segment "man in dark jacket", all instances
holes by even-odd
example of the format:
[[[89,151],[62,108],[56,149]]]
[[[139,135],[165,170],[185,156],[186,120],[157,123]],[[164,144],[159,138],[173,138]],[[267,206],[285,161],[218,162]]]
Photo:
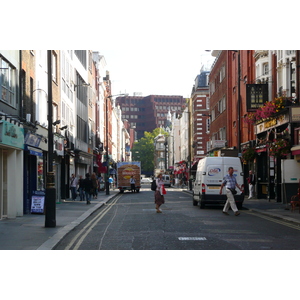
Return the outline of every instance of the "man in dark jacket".
[[[86,175],[86,177],[83,181],[83,186],[85,194],[85,197],[88,205],[89,203],[90,205],[91,193],[93,189],[93,184],[91,178],[90,180],[90,176],[88,172]]]

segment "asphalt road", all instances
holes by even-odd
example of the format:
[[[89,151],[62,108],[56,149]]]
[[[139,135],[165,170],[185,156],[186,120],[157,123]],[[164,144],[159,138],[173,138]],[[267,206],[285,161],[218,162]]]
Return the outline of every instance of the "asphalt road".
[[[192,196],[176,189],[168,188],[165,198],[166,202],[162,207],[163,214],[156,213],[154,202],[154,194],[150,189],[150,185],[145,185],[139,193],[126,192],[117,196],[77,227],[58,244],[56,249],[61,250],[272,250],[283,250],[300,249],[299,226],[289,222],[269,217],[244,209],[239,216],[234,216],[231,210],[229,216],[224,215],[220,206],[208,207],[201,209],[192,205]]]

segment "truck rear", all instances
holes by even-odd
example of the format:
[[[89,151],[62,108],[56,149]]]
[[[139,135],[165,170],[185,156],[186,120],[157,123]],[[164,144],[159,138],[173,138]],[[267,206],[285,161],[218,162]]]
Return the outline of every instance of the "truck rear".
[[[139,191],[141,187],[141,162],[134,161],[136,162],[118,162],[117,165],[117,186],[120,192],[121,193],[122,193],[126,190],[131,190],[131,189],[130,179],[133,174],[135,181],[135,186],[136,192],[140,192]]]

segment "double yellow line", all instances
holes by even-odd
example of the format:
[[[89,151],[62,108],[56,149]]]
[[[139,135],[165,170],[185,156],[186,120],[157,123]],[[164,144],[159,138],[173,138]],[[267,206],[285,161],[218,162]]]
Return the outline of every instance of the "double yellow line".
[[[111,201],[111,203],[105,207],[106,208],[100,210],[95,217],[82,228],[74,237],[71,241],[65,248],[65,250],[70,250],[72,247],[72,250],[78,250],[80,246],[86,237],[90,232],[96,225],[106,214],[115,204],[121,197],[123,195],[119,195]]]
[[[296,224],[294,224],[291,222],[286,221],[282,220],[278,220],[274,218],[276,217],[270,217],[265,215],[258,212],[250,211],[252,212],[246,212],[247,214],[251,214],[256,216],[273,222],[285,226],[298,230],[300,230],[300,225]]]

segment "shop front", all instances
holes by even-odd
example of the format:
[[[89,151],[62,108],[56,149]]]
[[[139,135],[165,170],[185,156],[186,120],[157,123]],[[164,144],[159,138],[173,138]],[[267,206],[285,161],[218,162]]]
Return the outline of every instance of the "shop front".
[[[291,152],[289,151],[290,137],[291,139],[290,133],[289,112],[288,110],[256,125],[256,129],[257,141],[256,145],[257,159],[256,169],[257,179],[257,198],[276,199],[278,203],[282,201],[282,177],[281,179],[282,172],[281,165],[282,165],[281,161],[287,158],[287,155]]]
[[[20,124],[16,125],[6,120],[1,120],[0,123],[0,219],[5,218],[15,218],[23,215],[23,160],[24,138],[24,130]]]
[[[46,164],[46,151],[47,147],[45,142],[46,140],[39,134],[26,128],[25,127],[24,146],[24,170],[23,183],[24,187],[23,202],[23,214],[30,214],[31,212],[32,197],[38,193],[42,194],[45,192]]]

